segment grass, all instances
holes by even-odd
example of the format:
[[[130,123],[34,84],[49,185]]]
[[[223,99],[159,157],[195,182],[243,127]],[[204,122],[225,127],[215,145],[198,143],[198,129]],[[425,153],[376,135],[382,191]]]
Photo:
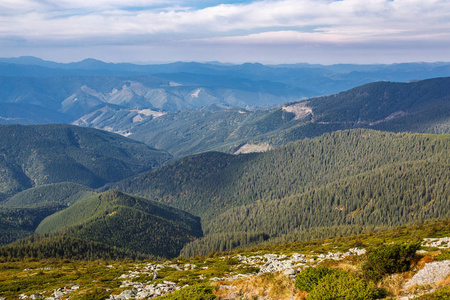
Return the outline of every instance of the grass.
[[[450,285],[447,286],[442,288],[434,292],[429,294],[423,295],[419,297],[414,298],[414,300],[443,300],[450,299]]]
[[[290,242],[273,244],[259,245],[243,249],[236,249],[229,254],[238,254],[249,255],[256,252],[260,254],[271,253],[277,253],[289,255],[295,252],[304,251],[312,251],[318,254],[323,254],[337,251],[344,252],[354,247],[365,248],[371,246],[378,246],[387,242],[402,243],[415,241],[419,241],[426,237],[432,237],[437,238],[450,236],[450,220],[432,220],[421,223],[413,224],[409,224],[394,228],[376,228],[371,232],[357,235],[349,236],[336,237],[303,242]],[[424,250],[438,250],[432,248]]]
[[[293,281],[288,278],[288,277],[280,272],[273,273],[266,273],[260,276],[254,276],[248,279],[244,279],[233,281],[232,285],[236,288],[229,290],[225,288],[219,289],[216,294],[220,297],[230,299],[257,299],[260,297],[265,297],[268,299],[292,299],[298,292],[294,285]]]
[[[219,296],[234,293],[242,299],[252,299],[257,296],[264,295],[278,299],[305,299],[306,295],[293,288],[293,283],[285,274],[277,273],[238,279],[234,281],[219,281],[215,284],[209,280],[214,277],[222,278],[233,275],[253,273],[259,270],[258,266],[244,265],[234,256],[238,254],[250,256],[271,253],[291,255],[297,253],[304,254],[311,258],[321,253],[345,251],[355,246],[366,247],[395,242],[406,242],[422,237],[437,237],[450,236],[449,220],[415,225],[408,227],[404,226],[396,229],[348,237],[339,237],[332,239],[323,239],[299,243],[288,243],[247,248],[225,253],[216,253],[206,256],[198,256],[187,259],[179,257],[168,261],[83,261],[50,259],[7,262],[0,262],[0,296],[15,300],[21,294],[41,293],[48,298],[55,289],[78,285],[80,289],[69,292],[70,299],[94,300],[106,298],[110,294],[120,294],[125,288],[120,288],[121,281],[127,279],[117,279],[120,275],[144,268],[149,263],[166,265],[158,273],[157,279],[153,280],[153,274],[143,274],[128,281],[157,284],[167,280],[181,285],[198,286],[192,289],[192,293],[208,292],[208,285],[232,285],[237,287],[233,290],[219,290],[214,292]],[[357,272],[362,262],[362,257],[351,256],[341,261],[330,260],[322,262],[324,266]],[[401,283],[413,273],[400,273],[391,278],[384,278],[381,284],[388,289],[390,296],[398,295],[401,288]],[[432,250],[432,251],[413,262],[415,271],[422,268],[425,263],[435,259],[448,259],[448,250]],[[450,291],[448,286],[439,289],[429,298],[419,298],[420,300],[446,299]],[[187,264],[197,266],[193,269],[179,271],[169,265],[176,264],[182,268]],[[450,282],[444,282],[439,285],[444,286]]]
[[[83,262],[76,261],[46,260],[44,261],[32,261],[10,262],[0,264],[0,291],[3,296],[7,298],[16,298],[20,294],[41,293],[46,296],[50,296],[55,289],[62,288],[72,285],[77,285],[81,288],[73,293],[76,295],[81,295],[92,289],[114,289],[119,287],[120,282],[113,280],[122,274],[130,264],[125,262],[116,268],[112,269],[106,267],[109,263],[105,261]]]

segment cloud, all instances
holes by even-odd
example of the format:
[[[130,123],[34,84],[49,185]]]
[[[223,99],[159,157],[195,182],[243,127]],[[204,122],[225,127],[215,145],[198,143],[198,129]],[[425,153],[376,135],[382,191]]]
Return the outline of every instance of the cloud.
[[[0,5],[0,40],[20,39],[31,44],[65,45],[126,44],[147,45],[164,41],[175,43],[226,44],[260,44],[264,45],[289,44],[358,44],[408,42],[422,43],[427,42],[443,43],[443,40],[450,40],[450,1],[446,0],[312,0],[287,0],[233,1],[229,4],[219,4],[215,1],[123,0],[48,0],[44,1],[22,0],[1,0]],[[194,4],[202,2],[202,6],[198,9]],[[217,3],[209,6],[208,3]]]

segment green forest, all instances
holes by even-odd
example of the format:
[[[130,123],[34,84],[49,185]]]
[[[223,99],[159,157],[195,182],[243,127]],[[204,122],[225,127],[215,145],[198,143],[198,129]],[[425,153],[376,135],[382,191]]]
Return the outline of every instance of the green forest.
[[[201,218],[206,241],[210,246],[206,247],[201,240],[188,245],[205,253],[221,249],[221,244],[242,245],[261,240],[280,238],[293,240],[297,237],[307,238],[306,232],[311,232],[311,236],[323,236],[313,229],[333,227],[341,229],[328,231],[338,235],[341,230],[357,233],[375,226],[394,226],[427,219],[448,217],[449,194],[447,186],[450,178],[449,146],[450,136],[381,132],[364,129],[326,133],[321,137],[296,142],[265,153],[242,155],[230,155],[219,153],[208,153],[192,156],[156,170],[141,174],[113,185],[115,189],[147,197],[187,211]],[[196,251],[186,250],[190,254]]]
[[[0,201],[4,200],[13,195],[23,190],[40,185],[63,182],[75,182],[93,188],[98,188],[109,182],[116,181],[131,176],[158,166],[170,159],[170,154],[149,147],[142,143],[134,141],[118,135],[94,129],[67,125],[52,124],[31,126],[15,125],[0,125],[0,180]]]
[[[450,136],[412,133],[393,133],[362,129],[330,132],[316,138],[297,141],[264,153],[234,155],[218,152],[208,152],[187,157],[166,165],[108,185],[97,191],[77,183],[57,183],[35,187],[19,193],[5,201],[0,208],[0,226],[3,245],[34,234],[46,234],[45,244],[61,235],[91,243],[116,247],[121,251],[146,255],[173,257],[181,254],[185,256],[229,250],[254,244],[303,240],[348,234],[354,234],[432,219],[444,219],[449,217]],[[29,239],[22,243],[33,244]]]

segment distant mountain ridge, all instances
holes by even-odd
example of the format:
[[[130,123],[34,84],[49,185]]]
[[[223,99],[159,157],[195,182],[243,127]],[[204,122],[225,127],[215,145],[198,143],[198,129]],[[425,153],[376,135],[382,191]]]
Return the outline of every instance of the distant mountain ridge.
[[[0,123],[9,123],[14,120],[18,123],[33,124],[59,122],[69,123],[99,109],[112,105],[130,112],[137,109],[149,109],[154,111],[173,112],[188,109],[198,109],[212,106],[225,108],[236,107],[248,108],[261,107],[274,107],[280,103],[293,101],[312,95],[310,92],[283,84],[266,81],[257,81],[246,79],[223,76],[208,76],[183,73],[177,74],[165,74],[163,78],[148,75],[123,77],[111,76],[63,76],[44,78],[0,76],[0,87],[2,91],[0,98]],[[46,119],[32,113],[36,105],[42,112],[46,112]],[[13,103],[20,113],[9,108]]]
[[[214,110],[185,110],[180,112],[163,114],[158,117],[141,117],[138,122],[133,122],[137,115],[113,108],[98,111],[86,118],[77,120],[75,124],[83,126],[91,126],[121,133],[159,149],[163,149],[178,157],[206,151],[224,151],[233,154],[246,144],[278,146],[301,139],[314,137],[337,130],[357,128],[369,128],[379,130],[401,132],[415,132],[441,134],[450,133],[450,77],[404,83],[384,82],[371,83],[333,95],[312,98],[299,102],[289,103],[275,109],[251,111],[242,109]]]
[[[252,110],[256,108],[272,108],[287,102],[296,101],[304,98],[335,93],[368,83],[381,80],[398,81],[418,80],[436,77],[450,76],[450,63],[419,63],[384,65],[336,65],[328,66],[303,64],[289,65],[272,65],[252,64],[232,65],[211,63],[180,62],[158,65],[141,65],[126,63],[113,64],[91,59],[65,64],[46,61],[33,57],[21,57],[17,58],[0,58],[0,124],[15,124],[70,123],[77,119],[86,119],[87,115],[111,105],[133,114],[135,109],[150,109],[155,111],[174,112],[186,109],[216,109],[243,108]],[[145,115],[140,115],[136,118],[150,119]]]

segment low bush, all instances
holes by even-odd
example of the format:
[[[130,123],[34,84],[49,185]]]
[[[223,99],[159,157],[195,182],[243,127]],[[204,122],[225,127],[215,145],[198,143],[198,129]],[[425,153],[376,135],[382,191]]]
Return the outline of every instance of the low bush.
[[[197,285],[190,286],[177,291],[173,293],[167,295],[158,299],[165,300],[187,300],[185,299],[194,300],[211,300],[216,299],[216,295],[213,293],[217,288],[207,284],[195,284]]]
[[[102,300],[108,298],[110,293],[107,291],[103,289],[98,288],[95,288],[91,289],[82,294],[71,297],[71,299],[78,300]]]
[[[377,248],[369,250],[366,257],[366,261],[362,266],[362,270],[365,278],[375,281],[379,281],[384,275],[389,274],[408,271],[412,260],[415,256],[416,251],[420,248],[420,243],[412,243],[408,244],[399,244],[383,245]]]
[[[334,299],[345,300],[364,300],[379,299],[387,296],[384,290],[378,288],[372,283],[359,278],[347,272],[336,272],[336,273],[327,275],[321,279],[316,287],[311,290],[307,297],[307,300],[330,300]]]
[[[305,269],[297,275],[295,281],[295,285],[298,289],[309,292],[315,288],[318,284],[321,279],[328,275],[333,274],[339,272],[338,270],[321,266],[317,267],[310,267]]]

